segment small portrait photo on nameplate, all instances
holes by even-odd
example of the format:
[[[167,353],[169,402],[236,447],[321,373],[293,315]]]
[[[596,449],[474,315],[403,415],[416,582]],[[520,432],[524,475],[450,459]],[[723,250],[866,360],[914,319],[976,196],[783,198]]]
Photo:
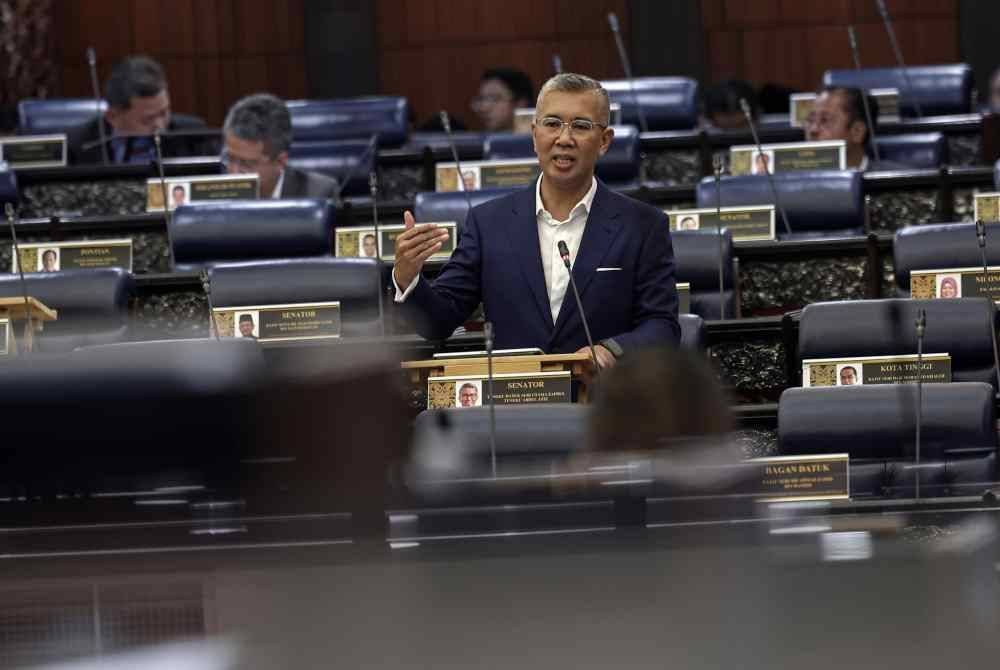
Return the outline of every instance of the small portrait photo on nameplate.
[[[812,170],[846,170],[846,142],[842,140],[831,141],[765,144],[760,149],[753,145],[739,145],[730,148],[730,171],[732,175],[765,174],[766,169],[772,173]]]
[[[911,298],[930,299],[943,299],[984,297],[1000,303],[1000,267],[992,266],[987,268],[985,273],[982,267],[955,268],[931,270],[911,270]]]
[[[22,266],[26,272],[53,272],[61,270],[107,268],[112,266],[132,272],[133,249],[132,238],[104,240],[90,240],[66,242],[19,243],[20,257],[12,255],[12,273],[17,273]]]
[[[1000,192],[983,192],[974,194],[974,220],[981,220],[986,223],[990,224],[1000,221]]]
[[[11,355],[11,324],[9,318],[3,317],[5,318],[0,318],[0,357],[5,357]]]
[[[251,200],[259,198],[259,180],[256,174],[197,176],[178,178],[168,178],[164,180],[169,212],[189,203],[196,203],[217,200]],[[158,179],[148,179],[147,184],[147,212],[163,211],[164,184]]]
[[[690,313],[690,283],[686,282],[678,282],[676,285],[679,303],[678,311],[682,314],[686,314]]]
[[[952,367],[950,355],[945,353],[924,354],[918,366],[918,355],[880,356],[859,357],[836,359],[807,359],[802,361],[802,387],[851,386],[881,384],[894,384],[915,382],[919,379],[924,382],[947,383],[952,381]]]
[[[0,137],[0,163],[6,162],[11,168],[19,169],[28,168],[63,167],[67,165],[67,142],[65,134],[50,134],[15,137]]]
[[[346,227],[337,229],[335,235],[335,257],[377,258],[378,249],[374,226],[363,226],[361,227]]]
[[[262,342],[282,342],[306,340],[336,339],[341,337],[341,305],[339,301],[316,303],[302,303],[232,307],[218,307],[213,310],[214,325],[220,337],[253,339]]]
[[[569,371],[557,372],[515,373],[494,374],[493,379],[493,397],[495,405],[557,403],[572,403],[572,377]],[[428,377],[427,393],[428,409],[480,406],[488,405],[490,401],[488,376],[484,375]]]
[[[669,217],[670,229],[673,233],[688,230],[716,231],[718,224],[721,220],[721,227],[729,231],[734,241],[771,241],[775,239],[775,209],[773,205],[762,205],[760,206],[734,207],[724,207],[719,210],[707,208],[684,210],[663,210]]]

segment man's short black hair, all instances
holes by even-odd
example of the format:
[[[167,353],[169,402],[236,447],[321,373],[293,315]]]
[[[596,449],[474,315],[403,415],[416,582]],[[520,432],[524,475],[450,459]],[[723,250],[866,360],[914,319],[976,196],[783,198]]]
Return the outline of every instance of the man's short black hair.
[[[167,82],[165,73],[161,65],[149,57],[140,55],[129,57],[115,65],[105,85],[105,97],[109,106],[125,109],[130,107],[131,99],[135,97],[143,98],[156,95],[167,88]]]
[[[184,191],[184,186],[178,184],[173,187],[172,192],[176,192],[177,190]]]
[[[243,323],[247,322],[249,323],[253,323],[253,316],[250,314],[243,313],[245,314],[241,314],[239,319],[239,323]]]
[[[51,254],[54,259],[57,255],[55,250],[53,249],[48,249],[43,252],[42,256],[43,260],[44,260],[47,255]]]
[[[878,109],[877,101],[872,96],[864,94],[861,89],[853,87],[837,87],[829,86],[823,88],[821,92],[832,94],[840,94],[843,98],[845,111],[848,117],[847,124],[849,128],[855,121],[859,121],[865,125],[866,133],[863,143],[867,146],[873,131],[877,131]],[[866,97],[872,118],[872,124],[876,128],[870,128],[866,119],[864,103]]]
[[[714,114],[741,112],[740,99],[746,99],[750,107],[753,118],[757,118],[759,111],[758,97],[752,85],[745,80],[729,79],[714,84],[708,87],[704,95],[705,116],[711,119]]]
[[[522,99],[528,101],[529,106],[534,99],[534,90],[532,82],[530,78],[525,72],[511,68],[493,68],[485,70],[481,78],[481,82],[493,79],[499,80],[510,89],[514,100]]]

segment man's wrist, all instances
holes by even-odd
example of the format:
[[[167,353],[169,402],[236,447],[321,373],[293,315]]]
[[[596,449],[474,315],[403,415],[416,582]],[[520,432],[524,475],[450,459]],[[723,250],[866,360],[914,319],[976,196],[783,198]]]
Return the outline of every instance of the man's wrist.
[[[617,359],[624,355],[624,351],[620,345],[612,338],[607,338],[598,342],[597,344],[605,348]]]

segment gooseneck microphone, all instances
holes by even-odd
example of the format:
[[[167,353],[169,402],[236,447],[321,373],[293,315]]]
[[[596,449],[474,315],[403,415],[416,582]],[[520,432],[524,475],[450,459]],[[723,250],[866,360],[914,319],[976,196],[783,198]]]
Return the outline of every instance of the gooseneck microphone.
[[[921,437],[922,419],[923,347],[923,343],[926,325],[926,311],[922,308],[918,308],[915,324],[917,343],[917,373],[916,408],[915,456],[916,468],[915,488],[916,498],[920,498]]]
[[[570,284],[574,295],[576,304],[581,317],[587,342],[591,352],[596,374],[599,379],[600,373],[600,368],[589,326],[572,270],[572,266],[569,249],[565,241],[561,240],[557,243],[558,250],[569,275]]]
[[[214,308],[211,291],[210,276],[207,269],[202,269],[200,273],[200,279],[203,290],[206,296],[207,303],[210,319],[210,333],[216,341],[220,340],[216,318],[214,312]]]
[[[384,339],[385,336],[385,328],[383,294],[384,290],[383,283],[383,267],[378,208],[377,198],[378,194],[378,181],[376,172],[373,170],[369,175],[369,186],[372,203],[372,212],[376,251],[376,261],[378,277],[378,311],[380,334]]]
[[[357,163],[351,166],[342,180],[339,180],[331,200],[335,207],[341,203],[341,195],[347,185],[355,175],[357,171],[377,149],[378,134],[373,134],[369,140],[369,142]]]
[[[8,202],[5,205],[5,212],[12,240],[12,249],[18,270],[19,274],[19,282],[21,286],[24,301],[25,313],[24,341],[25,351],[30,352],[32,347],[31,318],[31,311],[27,283],[25,279],[23,265],[21,262],[20,250],[16,232],[16,211],[12,203]]]
[[[441,110],[439,113],[440,120],[446,134],[452,156],[456,166],[458,184],[459,188],[465,195],[466,202],[469,212],[471,212],[472,206],[471,197],[468,191],[465,187],[460,159],[454,139],[450,122],[450,118],[446,110]]]
[[[923,115],[920,105],[914,93],[914,89],[911,82],[901,50],[899,46],[889,13],[884,0],[876,0],[877,7],[882,19],[899,68],[904,79],[909,97],[913,104],[917,117],[922,117]]]
[[[876,161],[880,161],[880,155],[878,146],[876,140],[875,124],[871,112],[867,90],[861,89],[861,96],[868,129],[868,134],[874,157]],[[860,73],[862,69],[856,37],[853,25],[847,27],[850,46],[856,71]]]
[[[637,112],[641,132],[645,133],[649,130],[642,105],[635,90],[631,67],[620,31],[618,17],[614,12],[610,12],[607,17],[609,25],[614,37],[619,57],[626,79],[628,88]]]
[[[163,200],[164,221],[166,230],[167,241],[171,267],[173,267],[173,254],[171,225],[172,215],[169,208],[168,194],[164,171],[162,150],[160,134],[158,132],[153,135],[154,142],[156,162]]]
[[[780,201],[777,190],[774,183],[772,174],[773,166],[769,163],[765,172],[769,187],[776,206],[780,213],[786,234],[791,235],[792,231],[788,221],[787,215]],[[749,105],[745,98],[740,98],[739,103],[742,111],[746,119],[752,135],[758,154],[763,155],[763,150],[752,115]]]
[[[713,163],[714,179],[716,195],[716,212],[717,216],[716,223],[716,229],[719,245],[718,272],[720,311],[720,320],[725,320],[724,281],[724,239],[722,231],[721,210],[721,175],[723,167],[723,161],[721,155],[713,155]]]
[[[491,463],[492,475],[495,480],[497,476],[496,453],[496,433],[494,387],[493,354],[494,340],[493,325],[491,321],[484,321],[484,337],[487,356],[488,374],[488,386],[487,390],[488,396],[489,426],[490,430],[489,437],[490,441]]]
[[[995,308],[991,300],[987,304],[987,309],[992,339],[992,343],[997,386],[997,391],[1000,392],[1000,354],[998,348],[998,342],[995,319]],[[983,270],[983,283],[984,287],[988,287],[988,266],[986,252],[986,228],[985,223],[981,220],[975,221],[977,240],[980,251]]]
[[[104,119],[101,110],[101,103],[102,101],[98,82],[96,62],[96,53],[93,47],[88,47],[86,51],[86,55],[91,82],[92,92],[95,102],[97,124],[103,164],[109,164],[108,146],[108,142],[105,136]]]

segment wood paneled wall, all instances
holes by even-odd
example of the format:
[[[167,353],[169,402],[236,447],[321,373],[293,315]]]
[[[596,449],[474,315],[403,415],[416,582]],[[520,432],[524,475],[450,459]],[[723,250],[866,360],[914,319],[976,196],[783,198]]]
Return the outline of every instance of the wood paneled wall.
[[[73,97],[91,95],[84,50],[91,45],[97,50],[101,86],[114,63],[129,54],[143,53],[159,60],[168,72],[173,110],[201,115],[211,124],[220,125],[229,106],[243,95],[266,90],[287,99],[307,96],[305,57],[303,0],[60,0],[54,4],[56,35],[54,58],[59,75],[58,95]]]
[[[628,45],[629,17],[627,0],[377,0],[376,29],[381,93],[407,96],[417,120],[422,121],[445,108],[473,128],[476,120],[469,104],[478,90],[479,78],[485,68],[507,66],[520,68],[531,76],[536,89],[552,74],[552,54],[560,53],[564,70],[580,72],[599,78],[618,77],[622,75],[606,16],[609,11],[617,12],[624,39]]]
[[[868,67],[895,65],[895,59],[874,0],[701,0],[708,68],[713,82],[728,77],[744,78],[756,84],[772,82],[803,90],[814,90],[819,84],[826,69],[853,67],[847,32],[847,25],[855,25],[862,65]],[[958,25],[958,0],[887,0],[887,5],[907,65],[959,62]]]

